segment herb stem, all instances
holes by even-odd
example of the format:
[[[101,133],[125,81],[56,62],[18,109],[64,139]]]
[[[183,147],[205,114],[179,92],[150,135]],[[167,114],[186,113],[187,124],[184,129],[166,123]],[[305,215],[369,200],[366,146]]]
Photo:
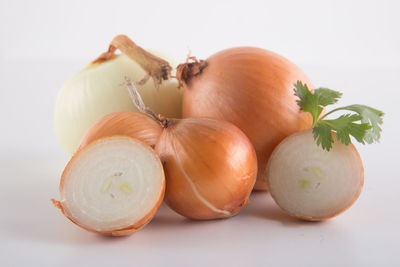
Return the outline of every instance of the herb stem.
[[[342,107],[334,109],[329,112],[325,114],[320,118],[319,119],[319,120],[323,120],[325,118],[329,115],[336,111],[345,109]]]

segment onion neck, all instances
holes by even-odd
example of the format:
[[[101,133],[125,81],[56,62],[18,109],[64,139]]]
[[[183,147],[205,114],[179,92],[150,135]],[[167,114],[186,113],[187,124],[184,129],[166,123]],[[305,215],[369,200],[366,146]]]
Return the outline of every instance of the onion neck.
[[[161,118],[160,122],[163,128],[166,129],[171,129],[176,125],[177,125],[178,122],[182,120],[181,119],[169,118]]]
[[[139,112],[148,116],[159,123],[160,123],[163,128],[166,129],[170,127],[176,123],[179,119],[166,118],[160,115],[155,114],[152,110],[146,107],[139,93],[136,88],[135,84],[127,77],[125,77],[126,81],[126,85],[132,101],[134,105],[139,111]]]
[[[176,73],[176,77],[179,83],[179,87],[189,84],[190,80],[194,77],[200,75],[203,71],[208,65],[208,62],[204,60],[199,60],[195,57],[188,57],[185,63],[178,65]]]
[[[171,122],[171,120],[167,118],[165,118],[161,120],[161,125],[162,125],[164,129],[166,129],[170,126]]]
[[[115,51],[118,49],[123,53],[142,67],[146,71],[147,75],[142,80],[137,83],[141,84],[146,83],[149,78],[152,78],[157,88],[163,80],[168,80],[171,76],[172,68],[167,61],[156,56],[148,52],[139,46],[134,43],[130,38],[125,35],[117,35],[111,42],[107,51],[101,54],[98,58],[93,61],[92,60],[92,64],[101,63],[108,60],[112,59],[115,55]]]

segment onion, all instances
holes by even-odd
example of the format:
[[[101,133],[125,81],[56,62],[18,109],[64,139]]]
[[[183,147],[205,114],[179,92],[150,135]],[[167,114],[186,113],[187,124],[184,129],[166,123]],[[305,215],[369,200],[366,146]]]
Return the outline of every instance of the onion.
[[[156,146],[156,150],[163,163],[167,181],[165,200],[170,207],[178,213],[192,219],[212,219],[230,217],[236,214],[247,205],[249,196],[253,188],[257,172],[257,163],[254,149],[246,136],[235,126],[228,122],[202,118],[191,118],[179,120],[165,120],[165,128]]]
[[[162,166],[159,158],[149,146],[135,139],[124,136],[114,136],[96,140],[78,151],[69,162],[62,175],[60,185],[61,201],[52,200],[54,205],[60,209],[66,217],[79,226],[87,230],[101,234],[118,236],[131,234],[145,225],[152,219],[162,202],[165,190],[165,178]]]
[[[276,203],[285,211],[290,215],[294,216],[301,219],[315,221],[324,220],[336,216],[348,208],[356,201],[360,194],[364,181],[364,173],[362,161],[356,149],[353,144],[345,145],[335,139],[332,149],[328,152],[317,146],[313,137],[312,130],[301,131],[288,137],[277,146],[271,156],[268,164],[267,175],[268,189]]]
[[[147,125],[149,119],[158,124],[162,131],[160,136],[157,126],[150,128],[152,138],[159,135],[155,148],[164,166],[167,184],[165,198],[166,203],[174,210],[183,216],[194,219],[212,219],[229,217],[235,215],[246,206],[250,194],[253,188],[257,173],[257,163],[255,151],[249,140],[242,131],[232,124],[224,121],[202,118],[175,119],[161,118],[146,108],[133,84],[128,79],[128,85],[133,100],[138,109],[148,115],[143,115],[132,113],[115,113],[100,120],[86,133],[83,143],[104,136],[122,133],[127,134],[132,137],[144,140],[142,131],[131,128],[136,120],[136,125]]]
[[[182,114],[184,118],[193,117],[204,117],[227,120],[240,128],[248,137],[254,146],[257,154],[258,162],[258,175],[255,189],[266,190],[266,164],[273,150],[284,138],[297,131],[311,127],[311,116],[300,112],[296,102],[296,98],[293,93],[293,84],[298,80],[311,84],[303,72],[291,62],[280,56],[264,49],[249,47],[239,47],[224,50],[211,56],[206,60],[190,62],[177,66],[177,78],[184,88],[183,106]]]
[[[57,137],[63,149],[70,155],[74,153],[84,133],[91,125],[104,116],[113,112],[124,111],[136,111],[123,84],[126,76],[136,81],[143,80],[138,88],[145,102],[155,113],[174,118],[181,118],[181,112],[182,90],[178,90],[176,81],[168,79],[172,69],[167,62],[149,53],[138,47],[125,36],[119,35],[112,41],[108,52],[104,53],[96,60],[74,75],[64,84],[57,97],[54,115],[54,126]],[[144,82],[148,79],[141,79],[152,76],[156,83]],[[115,48],[119,49],[125,54],[115,55]],[[175,63],[170,60],[171,65]]]
[[[124,135],[133,137],[149,145],[154,148],[156,143],[162,132],[161,124],[150,117],[138,112],[115,112],[102,118],[89,128],[82,139],[78,149],[80,149],[92,142],[103,137],[118,135]]]

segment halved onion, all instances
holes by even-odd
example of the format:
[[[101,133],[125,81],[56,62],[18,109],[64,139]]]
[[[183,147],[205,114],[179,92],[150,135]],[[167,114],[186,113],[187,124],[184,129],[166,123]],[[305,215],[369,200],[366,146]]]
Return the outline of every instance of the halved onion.
[[[336,216],[348,208],[356,201],[360,194],[364,181],[364,173],[362,161],[356,149],[353,144],[345,145],[335,140],[332,148],[329,152],[317,146],[312,134],[312,130],[306,130],[294,134],[288,137],[276,147],[270,158],[267,169],[267,178],[268,188],[275,202],[285,211],[290,215],[294,216],[301,219],[314,221],[323,220]]]
[[[135,139],[125,136],[113,136],[96,140],[77,152],[72,158],[64,170],[60,184],[61,201],[52,201],[63,212],[66,217],[76,224],[87,230],[102,234],[115,236],[132,234],[145,225],[152,219],[162,202],[165,189],[165,179],[163,169],[159,158],[149,146]]]

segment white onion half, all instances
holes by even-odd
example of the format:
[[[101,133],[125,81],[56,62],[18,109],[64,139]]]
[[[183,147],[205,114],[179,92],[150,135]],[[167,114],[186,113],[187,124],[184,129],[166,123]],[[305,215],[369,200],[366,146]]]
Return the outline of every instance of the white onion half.
[[[148,223],[152,219],[162,202],[165,189],[165,177],[160,159],[149,146],[135,139],[125,136],[114,136],[99,139],[86,146],[74,155],[64,170],[60,184],[61,201],[52,201],[71,221],[87,230],[107,235],[124,235],[131,234]]]
[[[144,78],[147,74],[138,64],[123,54],[119,54],[106,61],[99,63],[90,64],[86,67],[75,74],[64,84],[57,97],[54,115],[54,126],[57,138],[63,149],[70,155],[75,152],[83,135],[88,128],[98,120],[104,116],[111,113],[121,111],[138,111],[131,100],[124,84],[126,76],[134,81],[138,81]],[[145,104],[157,114],[172,118],[181,118],[182,90],[178,89],[176,80],[171,79],[163,82],[157,89],[152,80],[147,81],[144,85],[138,86],[138,90]],[[170,66],[176,66],[175,62],[170,62]],[[168,58],[163,55],[162,58]]]
[[[272,154],[268,163],[267,172],[267,182],[269,191],[277,204],[285,211],[289,214],[301,219],[316,221],[330,218],[339,214],[348,208],[356,201],[360,194],[364,181],[364,173],[362,161],[355,147],[351,143],[347,146],[337,141],[333,144],[332,148],[329,152],[317,146],[312,134],[312,130],[306,130],[294,134],[283,140],[275,149]]]

